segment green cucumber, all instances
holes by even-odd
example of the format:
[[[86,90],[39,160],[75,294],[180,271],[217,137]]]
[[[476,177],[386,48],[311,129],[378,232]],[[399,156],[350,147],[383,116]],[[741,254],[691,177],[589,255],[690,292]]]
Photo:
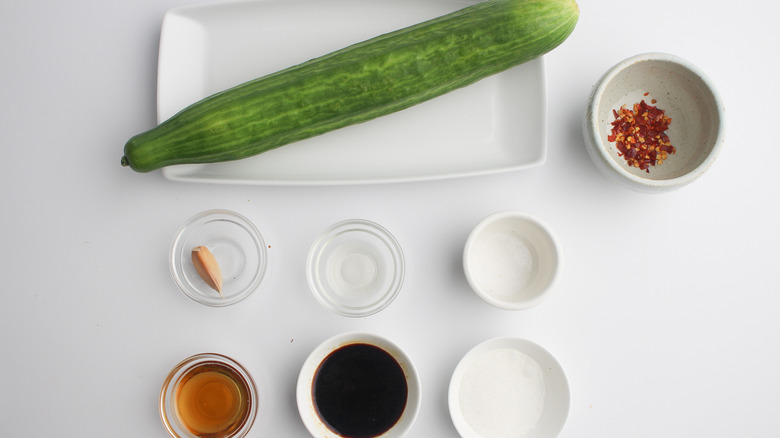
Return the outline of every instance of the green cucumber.
[[[350,125],[366,121],[410,107],[541,56],[560,45],[573,31],[579,16],[579,9],[574,0],[487,0],[440,17],[376,37],[215,94],[189,106],[154,128],[133,137],[126,143],[121,163],[139,172],[147,172],[169,165],[237,160]]]

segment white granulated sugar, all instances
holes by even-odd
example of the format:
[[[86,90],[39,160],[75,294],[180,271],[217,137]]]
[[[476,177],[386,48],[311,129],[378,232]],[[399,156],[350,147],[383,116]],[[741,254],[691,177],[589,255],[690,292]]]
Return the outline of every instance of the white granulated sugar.
[[[534,428],[541,416],[543,410],[545,394],[543,371],[536,361],[522,352],[509,348],[489,350],[466,368],[461,380],[459,396],[460,409],[466,422],[481,438],[498,438],[521,437]]]

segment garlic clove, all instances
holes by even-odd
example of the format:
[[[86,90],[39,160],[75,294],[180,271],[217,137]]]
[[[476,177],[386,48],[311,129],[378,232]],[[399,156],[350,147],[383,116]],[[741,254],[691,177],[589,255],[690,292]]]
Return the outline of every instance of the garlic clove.
[[[207,285],[216,290],[221,296],[222,284],[222,274],[216,259],[209,249],[204,246],[196,246],[192,251],[192,261],[199,275]]]

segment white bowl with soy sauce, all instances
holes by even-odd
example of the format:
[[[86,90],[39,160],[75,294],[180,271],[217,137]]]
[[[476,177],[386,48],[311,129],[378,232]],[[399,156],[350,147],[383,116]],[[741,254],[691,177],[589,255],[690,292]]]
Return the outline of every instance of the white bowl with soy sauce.
[[[405,436],[411,428],[418,414],[421,402],[421,384],[413,363],[404,351],[394,343],[380,336],[364,333],[345,333],[330,338],[316,347],[305,360],[299,375],[296,392],[297,404],[300,416],[307,430],[314,438],[336,438],[369,437],[396,438]]]
[[[648,193],[662,193],[681,188],[697,180],[712,166],[722,147],[725,135],[724,121],[725,109],[716,87],[704,72],[687,60],[667,53],[645,53],[625,59],[608,70],[593,87],[583,124],[583,130],[587,152],[598,169],[609,178],[634,191]]]

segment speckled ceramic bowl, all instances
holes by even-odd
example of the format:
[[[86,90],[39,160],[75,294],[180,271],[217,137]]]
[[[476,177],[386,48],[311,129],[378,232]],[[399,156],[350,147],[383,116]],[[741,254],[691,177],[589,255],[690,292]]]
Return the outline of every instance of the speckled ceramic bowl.
[[[679,188],[696,180],[711,167],[721,148],[724,140],[724,107],[714,85],[705,74],[689,62],[673,55],[662,53],[646,53],[629,58],[612,67],[593,88],[583,126],[586,146],[590,157],[601,172],[625,186],[640,192],[659,193]],[[677,153],[669,156],[662,164],[649,167],[649,172],[629,165],[617,148],[615,143],[608,140],[615,118],[613,112],[624,106],[629,109],[642,100],[663,110],[672,120],[666,132]]]

